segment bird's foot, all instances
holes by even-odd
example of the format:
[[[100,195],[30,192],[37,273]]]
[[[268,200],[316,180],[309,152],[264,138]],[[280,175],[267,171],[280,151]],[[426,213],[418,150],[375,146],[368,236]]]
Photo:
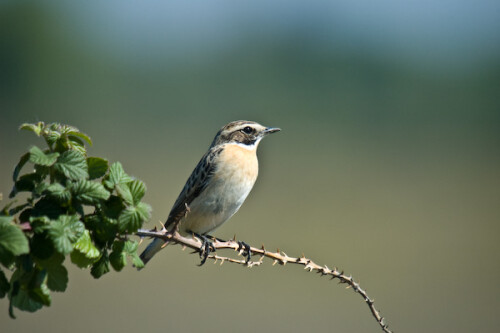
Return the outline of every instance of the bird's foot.
[[[248,263],[251,259],[252,254],[250,245],[242,241],[238,241],[238,244],[239,246],[237,251],[242,253],[242,255],[246,257],[246,259],[245,263],[248,264]]]
[[[200,258],[202,259],[199,265],[197,266],[202,266],[206,261],[208,257],[211,252],[215,252],[215,248],[213,245],[213,243],[209,237],[200,234],[194,233],[195,236],[199,238],[202,242],[202,244],[200,247]]]

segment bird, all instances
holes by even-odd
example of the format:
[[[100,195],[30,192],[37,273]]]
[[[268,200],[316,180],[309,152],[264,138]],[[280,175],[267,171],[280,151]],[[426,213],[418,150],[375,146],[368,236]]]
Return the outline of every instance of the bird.
[[[208,239],[206,235],[215,230],[232,217],[240,208],[255,184],[258,174],[258,161],[256,152],[261,140],[268,135],[280,131],[280,128],[262,126],[258,123],[253,121],[240,120],[228,123],[219,130],[208,149],[192,172],[175,202],[163,227],[163,232],[177,226],[181,235],[195,234],[203,239],[205,246]],[[156,237],[140,255],[144,265],[169,242]],[[210,249],[206,247],[207,251],[201,265],[205,261]],[[250,255],[249,246],[242,242],[248,249],[248,260]]]

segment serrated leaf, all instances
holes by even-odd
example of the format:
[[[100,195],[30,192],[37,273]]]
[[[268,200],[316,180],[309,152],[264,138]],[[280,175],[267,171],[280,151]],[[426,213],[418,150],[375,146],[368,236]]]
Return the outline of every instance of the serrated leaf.
[[[92,265],[91,271],[91,275],[95,278],[99,278],[110,271],[109,264],[109,259],[106,252],[101,257],[97,262]]]
[[[105,186],[109,189],[114,189],[115,186],[119,184],[124,184],[129,182],[133,179],[128,175],[125,172],[120,162],[116,162],[111,165],[108,175],[105,178],[103,182]]]
[[[110,194],[102,184],[95,182],[84,180],[80,180],[70,185],[70,190],[73,195],[75,199],[85,204],[89,204],[90,205],[99,203],[102,200],[107,200],[110,196]]]
[[[133,266],[138,269],[146,267],[143,261],[141,260],[139,255],[137,254],[133,255],[131,255],[131,258]]]
[[[137,268],[141,268],[145,267],[143,262],[140,258],[137,252],[138,246],[138,242],[129,240],[127,240],[125,244],[125,246],[124,250],[131,259],[132,260],[132,264]]]
[[[124,253],[125,242],[121,241],[115,241],[113,244],[112,251],[109,257],[110,262],[114,270],[119,272],[120,271],[126,266],[127,262],[127,255],[125,251]]]
[[[85,157],[79,151],[70,150],[62,153],[59,157],[53,167],[59,172],[65,175],[69,179],[73,180],[88,179],[88,168]]]
[[[73,245],[83,233],[85,229],[84,225],[79,219],[78,215],[60,215],[58,220],[51,224],[48,230],[48,235],[52,240],[54,244],[55,249],[60,253],[65,255],[70,253],[73,249]]]
[[[66,289],[69,281],[67,269],[62,265],[57,265],[59,266],[54,266],[48,269],[48,274],[47,285],[49,289],[53,291],[64,292]]]
[[[150,218],[150,206],[144,203],[140,203],[136,206],[132,206],[125,208],[120,215],[118,219],[118,225],[120,232],[126,232],[133,233],[137,231],[142,225],[146,221]]]
[[[68,149],[71,149],[79,152],[83,155],[86,156],[86,149],[84,145],[83,141],[76,137],[68,137],[64,144]]]
[[[61,134],[58,130],[56,124],[52,124],[51,127],[52,128],[47,128],[43,129],[41,133],[49,145],[50,146],[51,146],[60,139],[61,135]]]
[[[47,272],[47,278],[46,282],[49,289],[53,291],[57,291],[61,292],[66,290],[68,282],[68,271],[63,265],[63,263],[65,258],[62,254],[56,253],[48,259],[42,260],[36,260],[37,264]]]
[[[54,183],[52,184],[51,184],[46,188],[44,192],[49,196],[55,199],[60,203],[67,203],[69,202],[71,198],[71,194],[70,190],[58,183]]]
[[[28,294],[31,299],[42,304],[46,306],[50,306],[51,302],[51,299],[50,292],[46,284],[47,283],[41,283],[39,286],[28,290]]]
[[[92,242],[89,231],[85,230],[81,237],[78,240],[74,245],[74,249],[79,251],[83,254],[88,258],[90,259],[94,259],[99,258],[101,254],[100,252],[95,246]]]
[[[42,303],[35,300],[30,297],[28,290],[27,290],[20,288],[16,295],[12,296],[11,299],[11,303],[10,305],[15,307],[23,311],[34,312],[42,308],[43,304]],[[11,312],[11,316],[13,316],[12,311],[9,312]]]
[[[90,180],[99,178],[103,177],[106,173],[108,169],[108,162],[106,159],[95,157],[88,157],[87,160],[88,169],[89,177]]]
[[[59,153],[55,152],[51,153],[46,153],[38,148],[37,146],[33,146],[29,151],[30,154],[29,161],[33,163],[34,164],[46,166],[52,166],[56,161],[59,156]]]
[[[31,153],[27,152],[20,158],[20,160],[16,166],[13,173],[13,181],[16,182],[20,172],[22,168],[27,162],[30,158],[30,154]]]
[[[23,192],[25,191],[30,192],[34,190],[38,183],[42,181],[42,178],[40,174],[36,173],[30,173],[22,176],[16,181],[12,190],[10,194],[9,193],[9,198],[13,198],[18,192]]]
[[[134,203],[133,197],[129,187],[127,183],[123,183],[121,184],[117,184],[115,187],[117,194],[122,198],[125,203],[129,205],[133,205]]]
[[[86,134],[79,131],[75,128],[72,128],[74,129],[68,132],[67,133],[68,137],[71,138],[73,136],[85,141],[90,145],[88,146],[92,146],[92,143],[93,145],[91,138],[87,135]]]
[[[19,227],[11,222],[12,217],[0,216],[0,245],[5,251],[10,252],[13,256],[18,256],[29,252],[29,245],[27,237],[24,234],[19,228]]]
[[[112,219],[118,219],[119,216],[122,211],[125,207],[121,198],[117,196],[113,195],[111,195],[109,199],[102,205],[102,210],[105,217]]]
[[[40,136],[41,132],[45,125],[43,122],[38,122],[37,124],[33,124],[25,123],[21,125],[19,129],[22,130],[28,130],[33,132],[38,136]]]
[[[133,198],[133,203],[137,205],[141,200],[145,194],[146,190],[146,188],[145,184],[141,181],[136,179],[129,183],[128,182],[128,186],[130,189],[131,194]]]
[[[87,268],[94,263],[99,259],[101,254],[99,250],[95,246],[92,242],[88,229],[84,233],[74,245],[74,249],[71,253],[71,261],[79,267],[82,268]]]

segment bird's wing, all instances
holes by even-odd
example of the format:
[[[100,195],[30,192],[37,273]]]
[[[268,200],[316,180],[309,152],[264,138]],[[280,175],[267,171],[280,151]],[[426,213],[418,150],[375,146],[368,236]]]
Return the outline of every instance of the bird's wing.
[[[173,206],[171,210],[168,218],[165,224],[167,228],[177,222],[184,217],[191,202],[202,193],[209,183],[215,171],[215,165],[214,160],[224,148],[219,146],[211,148],[201,159],[191,174]]]

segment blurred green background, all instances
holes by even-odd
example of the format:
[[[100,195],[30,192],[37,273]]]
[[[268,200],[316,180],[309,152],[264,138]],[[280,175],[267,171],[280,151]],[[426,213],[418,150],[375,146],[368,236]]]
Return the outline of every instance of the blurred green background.
[[[149,228],[164,220],[181,187],[220,127],[229,121],[248,118],[283,130],[264,141],[259,148],[260,176],[253,191],[238,214],[215,233],[222,238],[237,237],[258,246],[278,247],[291,255],[305,254],[319,263],[342,268],[358,279],[396,332],[495,332],[500,326],[500,39],[500,3],[496,1],[339,1],[253,1],[249,3],[226,1],[112,1],[1,1],[0,6],[0,190],[6,197],[12,185],[11,173],[20,155],[40,140],[29,133],[16,130],[22,122],[53,121],[74,125],[94,139],[90,154],[122,162],[127,172],[145,181],[149,188],[145,199],[154,209]],[[199,259],[173,246],[162,252],[140,274],[131,268],[94,280],[87,271],[71,268],[68,291],[53,295],[53,305],[34,314],[17,312],[18,320],[9,320],[6,300],[0,302],[0,331],[5,332],[173,331],[297,332],[301,331],[374,332],[380,331],[361,297],[335,283],[293,266],[265,266],[249,269],[229,264],[197,266]]]

